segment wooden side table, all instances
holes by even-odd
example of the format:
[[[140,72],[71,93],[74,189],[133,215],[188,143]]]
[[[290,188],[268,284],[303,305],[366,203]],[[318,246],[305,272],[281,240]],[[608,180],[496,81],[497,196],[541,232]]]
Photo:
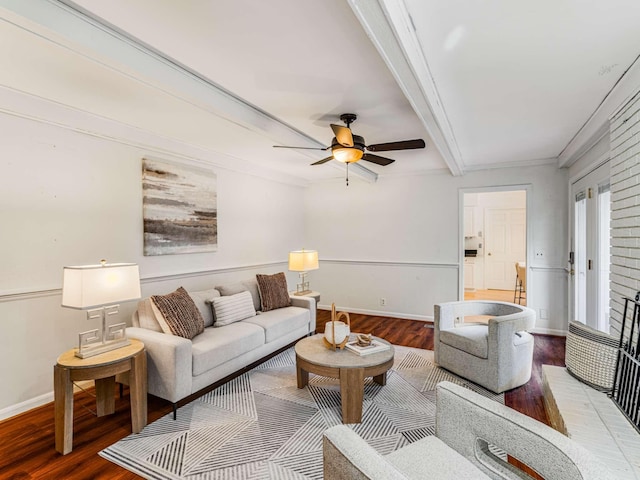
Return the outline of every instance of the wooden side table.
[[[129,378],[131,411],[132,429],[133,433],[139,433],[147,423],[147,385],[146,354],[143,343],[137,340],[131,339],[131,345],[85,359],[75,357],[75,348],[60,355],[54,368],[55,447],[58,452],[65,455],[73,450],[73,381],[95,380],[96,400],[96,409],[98,417],[115,412],[115,399],[114,394],[116,374],[128,372]]]

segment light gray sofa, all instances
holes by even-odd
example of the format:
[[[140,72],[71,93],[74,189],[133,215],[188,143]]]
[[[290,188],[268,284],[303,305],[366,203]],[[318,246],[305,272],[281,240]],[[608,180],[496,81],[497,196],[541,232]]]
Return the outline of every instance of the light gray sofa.
[[[304,336],[316,331],[316,307],[314,298],[291,295],[291,306],[268,311],[235,323],[215,328],[210,302],[213,298],[220,297],[220,291],[236,292],[243,286],[251,292],[256,310],[260,310],[260,300],[255,279],[237,284],[231,284],[209,290],[188,292],[205,321],[205,331],[191,339],[163,333],[154,318],[159,312],[153,306],[150,297],[140,301],[132,317],[133,326],[126,329],[126,336],[143,341],[147,352],[148,392],[173,403],[175,416],[177,402],[192,394],[270,354]]]
[[[531,376],[534,342],[534,337],[527,332],[535,326],[536,315],[533,309],[507,302],[487,301],[461,301],[436,304],[434,308],[434,357],[436,364],[462,377],[470,380],[494,392],[499,393],[522,385],[528,382]],[[490,316],[487,323],[465,323],[465,316]]]
[[[338,425],[327,430],[323,436],[324,480],[355,480],[374,479],[395,480],[418,479],[531,479],[531,477],[489,451],[489,445],[495,446],[536,471],[546,479],[563,480],[612,480],[616,478],[588,451],[552,428],[507,407],[467,389],[448,382],[443,382],[437,385],[436,436],[429,436],[384,456],[380,454],[347,425]]]

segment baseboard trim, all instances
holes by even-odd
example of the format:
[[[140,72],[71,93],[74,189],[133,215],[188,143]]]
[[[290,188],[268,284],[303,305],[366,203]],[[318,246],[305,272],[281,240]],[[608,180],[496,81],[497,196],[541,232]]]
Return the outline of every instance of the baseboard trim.
[[[54,402],[54,392],[52,391],[20,403],[6,407],[0,410],[0,421],[5,420],[50,403]],[[74,382],[74,393],[76,393],[82,389],[86,389],[94,386],[94,381],[90,380],[85,381]]]
[[[1,410],[0,411],[0,421],[5,420],[43,405],[53,402],[54,398],[53,392],[49,392],[18,404],[12,405]]]
[[[536,327],[530,331],[531,333],[558,336],[566,337],[567,333],[567,330],[553,329],[541,327]]]
[[[433,322],[434,320],[433,316],[419,315],[412,314],[401,312],[379,311],[380,310],[359,309],[350,307],[336,306],[336,311],[346,311],[350,313],[384,317],[397,318],[402,319],[415,320],[427,322]],[[317,309],[331,311],[331,305],[319,304]]]

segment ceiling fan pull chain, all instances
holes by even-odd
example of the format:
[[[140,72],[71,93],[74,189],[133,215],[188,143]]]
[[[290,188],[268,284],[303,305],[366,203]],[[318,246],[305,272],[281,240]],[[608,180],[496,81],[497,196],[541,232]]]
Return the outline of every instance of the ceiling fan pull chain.
[[[348,188],[349,184],[349,163],[346,163],[346,185]]]

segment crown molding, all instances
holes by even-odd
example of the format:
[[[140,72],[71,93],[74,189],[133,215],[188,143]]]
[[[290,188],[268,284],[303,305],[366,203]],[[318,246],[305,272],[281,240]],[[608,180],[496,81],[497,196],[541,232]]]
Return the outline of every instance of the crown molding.
[[[608,133],[610,119],[636,94],[640,91],[640,55],[622,75],[600,104],[563,150],[558,157],[558,167],[569,167],[574,163]]]
[[[471,172],[507,168],[518,168],[551,165],[557,165],[558,161],[555,157],[553,158],[548,158],[527,160],[511,162],[502,162],[490,164],[484,164],[476,166],[465,166],[464,173]]]
[[[225,89],[202,75],[126,33],[68,0],[0,0],[1,15],[0,20],[13,25],[111,70],[164,93],[264,137],[275,143],[325,148],[323,143],[278,119]],[[375,182],[377,174],[363,167],[355,167],[350,173],[368,182]],[[256,164],[243,159],[233,159],[242,164],[249,164],[254,168]],[[266,170],[259,166],[258,171]]]

